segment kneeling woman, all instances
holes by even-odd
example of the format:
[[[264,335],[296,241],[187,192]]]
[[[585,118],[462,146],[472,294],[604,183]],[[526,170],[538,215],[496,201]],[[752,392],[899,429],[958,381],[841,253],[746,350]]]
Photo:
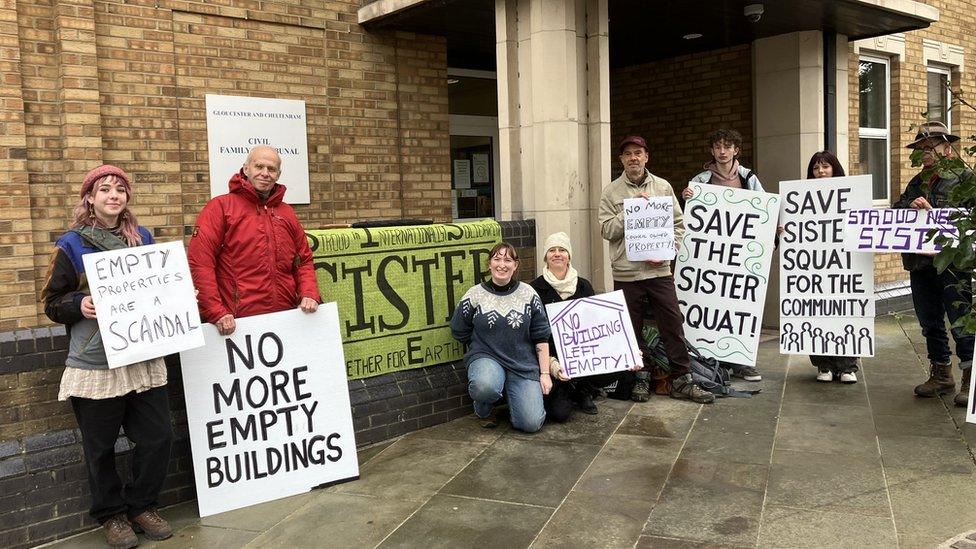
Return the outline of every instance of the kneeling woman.
[[[108,544],[113,547],[134,547],[139,543],[134,530],[143,531],[148,539],[157,540],[171,537],[170,525],[156,513],[157,498],[166,476],[170,454],[172,432],[167,389],[167,371],[162,357],[109,370],[82,258],[85,254],[154,243],[150,232],[137,224],[134,216],[127,208],[132,192],[129,176],[121,168],[105,165],[90,171],[85,178],[69,231],[58,239],[42,296],[47,316],[55,322],[66,325],[69,336],[69,350],[60,386],[59,400],[69,400],[80,428],[92,499],[90,514],[102,524]],[[121,426],[134,445],[132,481],[124,487],[116,468],[115,444]]]
[[[468,391],[474,402],[474,411],[486,427],[498,426],[494,407],[504,394],[508,402],[512,427],[529,433],[539,431],[545,420],[543,397],[553,387],[549,371],[549,344],[550,329],[542,302],[531,286],[515,279],[519,261],[516,249],[510,244],[503,242],[492,248],[489,255],[490,279],[469,289],[458,304],[450,323],[454,337],[469,346],[464,360],[468,370]]]
[[[580,378],[572,380],[566,376],[556,354],[554,341],[550,337],[550,372],[554,382],[553,390],[545,397],[546,416],[550,421],[561,422],[566,421],[571,414],[574,403],[585,413],[596,414],[598,410],[592,399],[601,388],[616,383],[622,387],[632,387],[634,383],[634,372],[627,371]],[[562,231],[551,235],[546,239],[543,274],[531,282],[531,286],[536,290],[544,305],[562,301],[589,297],[595,295],[592,285],[586,278],[580,277],[571,264],[572,247],[569,236]]]

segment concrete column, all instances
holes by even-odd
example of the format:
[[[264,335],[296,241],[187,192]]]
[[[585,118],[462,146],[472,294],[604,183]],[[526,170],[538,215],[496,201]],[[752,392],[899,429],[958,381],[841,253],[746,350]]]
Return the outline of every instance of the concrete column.
[[[756,168],[767,192],[779,192],[779,181],[800,179],[806,177],[806,166],[812,154],[824,148],[824,59],[823,36],[820,31],[805,31],[756,40],[753,45],[754,124]],[[848,46],[846,36],[836,36],[837,118],[836,122],[837,154],[843,165],[848,168],[848,115]],[[764,325],[771,326],[778,325],[779,269],[777,254],[772,265],[764,315]]]
[[[595,220],[601,187],[610,180],[610,168],[606,153],[609,149],[609,57],[607,0],[496,0],[497,71],[499,99],[501,219],[535,219],[539,243],[538,260],[541,266],[543,240],[554,231],[566,231],[574,244],[573,265],[599,287],[604,286],[606,252]]]

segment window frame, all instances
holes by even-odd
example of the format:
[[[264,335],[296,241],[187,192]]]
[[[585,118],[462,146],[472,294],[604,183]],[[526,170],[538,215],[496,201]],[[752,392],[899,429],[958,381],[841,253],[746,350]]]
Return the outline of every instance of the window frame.
[[[869,128],[860,126],[860,116],[859,114],[858,139],[863,139],[884,140],[885,159],[884,163],[885,173],[885,197],[874,197],[872,188],[872,197],[874,205],[890,205],[892,198],[891,185],[891,94],[891,59],[883,56],[866,54],[860,54],[857,62],[869,62],[882,64],[885,68],[885,93],[884,97],[885,107],[885,128]],[[859,157],[861,152],[859,144]]]
[[[952,82],[952,72],[951,68],[938,65],[930,64],[926,66],[926,77],[930,73],[934,73],[944,75],[948,84],[951,86]],[[953,127],[952,122],[951,103],[952,99],[951,94],[948,89],[943,90],[946,110],[945,122],[951,133]],[[927,94],[926,109],[928,109],[928,86],[926,86]]]

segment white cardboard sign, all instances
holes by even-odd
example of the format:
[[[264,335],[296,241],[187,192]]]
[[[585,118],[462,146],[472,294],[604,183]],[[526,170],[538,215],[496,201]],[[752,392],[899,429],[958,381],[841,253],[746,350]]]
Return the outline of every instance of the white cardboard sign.
[[[85,270],[96,311],[100,334],[110,368],[116,368],[203,345],[204,341],[196,298],[185,251],[181,241],[119,249],[83,255]]]
[[[940,246],[927,236],[930,230],[935,229],[940,233],[953,239],[958,238],[958,231],[950,219],[950,215],[957,210],[949,208],[927,210],[913,209],[875,209],[866,208],[847,211],[844,244],[844,249],[849,251],[915,253],[934,254],[941,250]]]
[[[624,200],[624,231],[626,258],[630,261],[662,261],[675,259],[675,251],[673,197],[634,198]]]
[[[232,336],[221,336],[212,324],[203,325],[207,346],[181,353],[181,361],[194,473],[200,516],[206,516],[305,492],[322,484],[358,478],[359,470],[336,302],[322,304],[316,313],[306,314],[297,309],[238,319]]]
[[[873,254],[844,251],[845,224],[849,211],[871,206],[871,175],[825,178],[780,182],[782,202],[780,222],[784,229],[780,239],[780,353],[840,356],[874,356],[874,328],[875,306]]]
[[[546,308],[560,363],[567,376],[574,378],[608,373],[625,370],[642,363],[636,338],[622,290],[604,294],[548,304]]]
[[[687,201],[684,214],[685,230],[675,268],[675,283],[680,307],[684,317],[684,330],[687,341],[704,356],[727,362],[755,366],[779,208],[779,196],[768,193],[690,182],[693,196]]]
[[[255,146],[268,145],[276,148],[282,160],[280,183],[287,188],[284,201],[290,204],[310,204],[308,146],[305,102],[298,100],[275,99],[207,94],[205,98],[207,119],[208,150],[211,197],[227,194],[229,179],[242,168],[250,150]]]

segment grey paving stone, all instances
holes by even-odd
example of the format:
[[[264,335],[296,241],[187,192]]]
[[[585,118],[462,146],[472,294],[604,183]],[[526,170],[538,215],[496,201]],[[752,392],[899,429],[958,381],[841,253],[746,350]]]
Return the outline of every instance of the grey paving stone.
[[[890,517],[890,510],[880,456],[864,457],[797,452],[775,448],[773,455],[766,495],[766,505],[779,505],[816,510],[828,507],[838,512],[844,511],[854,514]]]
[[[412,433],[407,436],[431,439],[451,441],[462,441],[488,444],[492,443],[510,430],[509,422],[503,422],[497,427],[493,429],[486,429],[481,426],[481,421],[473,414],[450,422],[444,423]]]
[[[652,502],[656,501],[681,448],[681,440],[622,434],[618,431],[600,452],[581,478],[574,491],[598,494],[608,498],[624,497],[628,499]]]
[[[727,428],[719,424],[710,424],[698,423],[692,430],[682,451],[681,457],[687,459],[718,459],[743,463],[768,465],[774,437],[770,428],[757,428],[758,433],[750,427],[731,427]]]
[[[800,379],[790,379],[786,386],[784,397],[784,402],[799,403],[807,403],[825,405],[843,405],[866,406],[868,402],[864,384],[860,383],[855,384],[821,383],[812,378],[804,376]]]
[[[753,548],[754,544],[744,545],[734,545],[720,544],[712,541],[706,542],[672,538],[667,538],[645,535],[640,537],[634,549],[738,549]]]
[[[854,547],[861,549],[875,548],[884,549],[898,546],[894,526],[890,517],[881,517],[854,515],[848,512],[828,508],[813,510],[767,505],[763,517],[758,546],[765,548],[798,548],[825,549],[829,548],[846,549]]]
[[[160,542],[153,542],[145,546],[150,547],[155,547],[163,549],[179,549],[193,547],[217,547],[230,549],[244,547],[259,534],[254,531],[249,531],[217,527],[211,527],[199,525],[191,525],[177,532],[170,539]]]
[[[827,454],[837,454],[869,457],[878,456],[877,438],[872,424],[828,422],[816,417],[785,417],[780,420],[777,430],[776,445],[778,449]]]
[[[438,440],[419,437],[403,437],[361,468],[359,480],[328,488],[328,492],[354,494],[405,500],[424,501],[436,492],[486,448],[483,443]]]
[[[206,517],[200,519],[200,525],[245,531],[261,532],[277,524],[286,517],[309,502],[313,496],[310,492],[255,505]]]
[[[692,460],[678,459],[668,481],[644,528],[645,535],[693,540],[735,545],[752,545],[756,541],[767,473],[767,466],[701,459]]]
[[[967,447],[959,437],[951,438],[936,438],[924,436],[881,436],[880,441],[882,454],[886,467],[913,469],[925,472],[938,473],[972,473],[976,472],[972,457]]]
[[[521,438],[527,440],[538,440],[557,441],[576,444],[602,445],[616,429],[626,414],[625,410],[605,406],[597,415],[591,415],[574,412],[566,422],[562,423],[547,422],[542,430],[536,433],[528,434],[513,429],[507,432],[505,436]]]
[[[421,506],[421,502],[323,492],[317,494],[313,501],[256,538],[253,547],[373,547],[380,542]]]
[[[637,415],[631,414],[626,417],[620,425],[616,432],[618,434],[685,439],[694,421],[694,417],[689,414],[666,414],[658,416],[650,415]]]
[[[831,405],[784,401],[780,414],[780,418],[818,418],[825,422],[838,423],[848,423],[868,425],[873,421],[870,407],[866,404],[861,406],[841,405],[835,404]]]
[[[946,472],[921,471],[916,469],[885,467],[894,518],[899,536],[923,539],[938,539],[937,544],[947,540],[962,532],[971,531],[976,523],[976,508],[966,503],[976,501],[976,474],[962,474]],[[922,545],[903,544],[902,547],[921,547]]]
[[[640,535],[653,503],[648,501],[628,499],[625,493],[613,497],[572,491],[532,545],[533,549],[540,548],[632,548]]]
[[[908,433],[922,437],[951,438],[959,439],[960,434],[950,416],[946,415],[930,414],[926,412],[918,416],[904,415],[891,415],[875,414],[874,419],[878,437],[897,436]]]
[[[481,549],[506,549],[527,547],[552,514],[553,509],[493,501],[454,497],[447,495],[435,495],[417,512],[392,533],[379,547],[384,548],[398,548],[402,547],[431,549],[469,547]]]
[[[569,444],[540,440],[529,440],[513,437],[502,437],[480,455],[440,491],[446,494],[555,507],[560,503],[599,451],[599,447],[582,444]]]

